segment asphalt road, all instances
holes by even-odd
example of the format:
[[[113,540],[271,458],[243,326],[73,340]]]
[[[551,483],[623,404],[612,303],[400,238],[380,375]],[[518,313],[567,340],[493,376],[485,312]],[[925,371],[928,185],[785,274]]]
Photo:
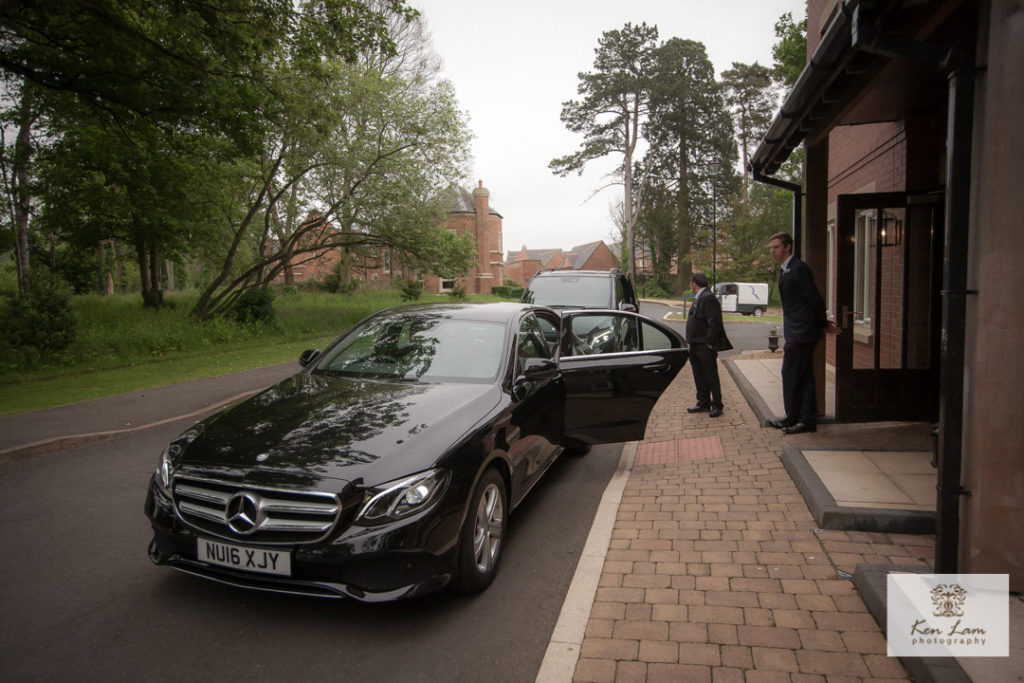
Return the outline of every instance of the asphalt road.
[[[735,348],[719,355],[723,357],[728,357],[743,351],[766,350],[768,330],[772,327],[782,328],[780,323],[755,322],[757,318],[749,317],[742,322],[725,322],[726,333]],[[656,303],[642,302],[640,306],[641,313],[649,317],[660,320],[671,326],[683,334],[685,329],[685,323],[681,321],[667,321],[663,320],[664,315],[670,312],[682,312],[682,308],[675,308],[662,304]]]
[[[0,465],[0,524],[4,530],[0,591],[4,614],[0,624],[0,680],[153,681],[175,680],[258,681],[324,680],[339,681],[532,681],[537,673],[603,491],[618,462],[621,446],[598,447],[585,457],[561,457],[512,516],[502,565],[494,585],[476,598],[442,594],[392,604],[380,605],[259,593],[216,584],[150,564],[145,552],[151,534],[142,510],[147,483],[162,447],[192,421],[181,420],[100,442],[78,446]]]

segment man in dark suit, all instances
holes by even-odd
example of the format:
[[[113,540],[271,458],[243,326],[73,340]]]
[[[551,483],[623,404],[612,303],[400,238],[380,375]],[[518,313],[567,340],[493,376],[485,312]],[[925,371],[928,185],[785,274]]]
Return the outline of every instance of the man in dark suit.
[[[718,352],[732,348],[724,330],[721,307],[714,293],[707,289],[708,279],[703,273],[697,272],[691,276],[691,290],[695,295],[687,318],[685,334],[689,349],[689,360],[696,387],[697,404],[686,410],[690,413],[709,412],[710,417],[722,416],[723,406],[717,360]]]
[[[768,420],[770,425],[788,434],[816,431],[817,417],[816,391],[813,364],[814,350],[828,324],[825,304],[815,283],[812,272],[804,262],[793,256],[793,240],[789,234],[780,232],[771,237],[769,244],[772,256],[782,267],[778,282],[784,318],[783,326],[784,346],[782,373],[784,408],[786,413],[785,418]]]

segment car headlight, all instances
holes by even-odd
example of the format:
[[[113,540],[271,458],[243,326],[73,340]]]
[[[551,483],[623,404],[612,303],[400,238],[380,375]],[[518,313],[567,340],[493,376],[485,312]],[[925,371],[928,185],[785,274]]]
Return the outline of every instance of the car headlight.
[[[364,503],[356,517],[356,521],[373,524],[386,522],[403,518],[428,508],[439,499],[449,480],[448,471],[436,469],[421,473],[399,480],[386,483],[367,492],[364,498]]]
[[[177,444],[171,444],[165,448],[161,456],[159,465],[156,472],[156,476],[159,483],[165,490],[169,490],[174,468],[174,464],[173,460],[178,453],[172,453],[172,448]]]
[[[165,490],[169,491],[172,478],[183,450],[205,429],[203,423],[199,423],[172,441],[163,451],[155,474],[157,481]]]

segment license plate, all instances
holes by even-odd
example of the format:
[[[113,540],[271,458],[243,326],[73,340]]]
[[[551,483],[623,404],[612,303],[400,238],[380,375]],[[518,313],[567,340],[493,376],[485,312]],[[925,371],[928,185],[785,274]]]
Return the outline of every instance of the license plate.
[[[197,558],[201,561],[217,565],[245,571],[286,576],[291,576],[291,561],[290,552],[240,546],[199,538],[197,542]]]

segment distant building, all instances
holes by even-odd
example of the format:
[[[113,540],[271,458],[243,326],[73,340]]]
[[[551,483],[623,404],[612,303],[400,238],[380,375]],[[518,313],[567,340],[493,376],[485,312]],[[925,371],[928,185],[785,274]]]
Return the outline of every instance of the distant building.
[[[502,240],[502,215],[489,206],[489,192],[480,180],[472,193],[460,188],[454,204],[448,211],[446,226],[457,234],[471,236],[476,246],[477,257],[475,265],[465,277],[460,279],[468,293],[489,294],[494,286],[503,285]],[[440,291],[451,288],[455,283],[448,281],[442,281],[435,276],[428,276],[425,280],[424,287],[426,291]]]
[[[437,293],[448,290],[460,284],[470,293],[490,293],[493,287],[503,283],[502,243],[502,215],[489,206],[489,192],[480,180],[472,192],[458,187],[446,215],[446,228],[460,235],[470,235],[476,247],[476,259],[468,274],[456,280],[444,280],[432,274],[423,275],[424,291]],[[374,254],[351,258],[348,268],[351,277],[362,281],[366,287],[391,288],[398,280],[413,279],[420,276],[404,265],[398,252],[384,248]],[[331,249],[315,254],[297,257],[287,273],[283,273],[275,280],[289,284],[323,280],[333,272],[344,256],[341,249]]]
[[[578,270],[606,270],[619,267],[619,259],[602,240],[574,247],[568,252],[557,248],[541,249],[528,249],[525,245],[517,252],[508,252],[504,266],[504,277],[526,287],[531,278],[541,269]]]

